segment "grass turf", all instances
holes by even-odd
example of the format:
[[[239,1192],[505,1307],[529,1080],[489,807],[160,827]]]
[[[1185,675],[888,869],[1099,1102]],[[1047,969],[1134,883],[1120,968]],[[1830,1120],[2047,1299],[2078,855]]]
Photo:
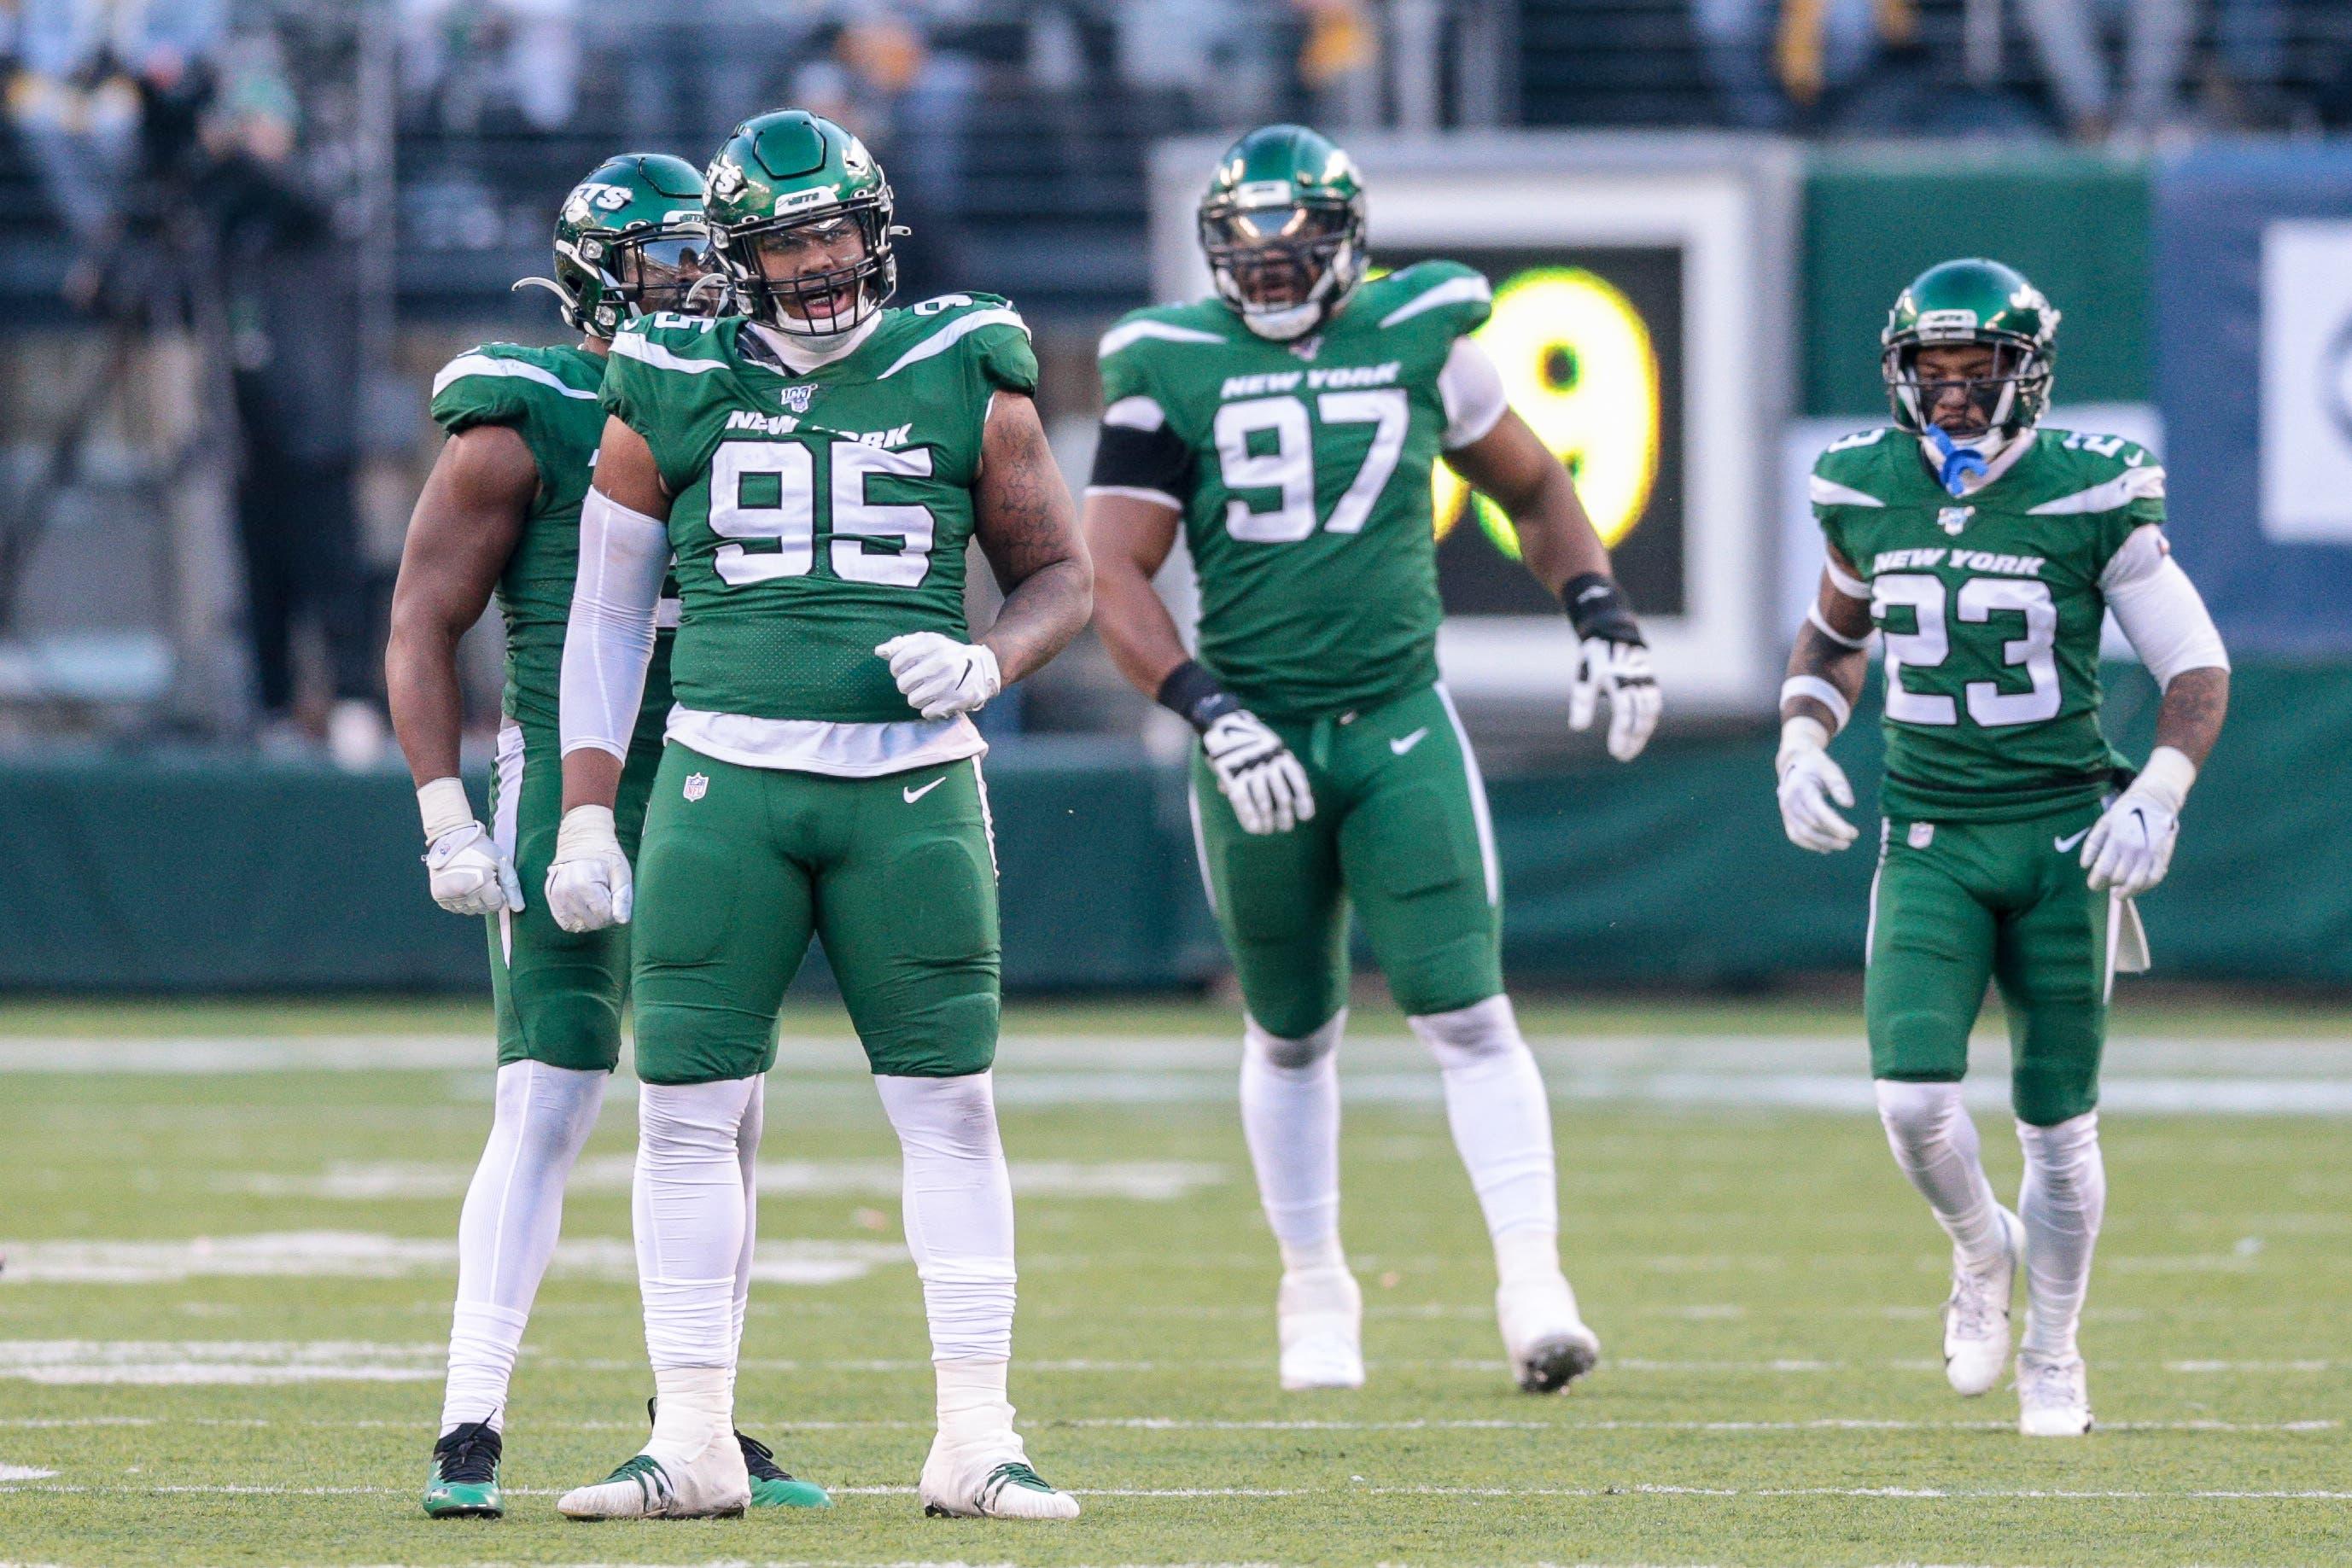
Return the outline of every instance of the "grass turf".
[[[2013,1433],[2013,1396],[1952,1397],[1935,1360],[1944,1249],[1866,1113],[1680,1103],[1636,1090],[1562,1097],[1558,1117],[1569,1266],[1608,1351],[1603,1372],[1567,1399],[1532,1400],[1507,1385],[1492,1324],[1486,1242],[1426,1069],[1391,1016],[1362,1009],[1347,1051],[1347,1236],[1368,1296],[1371,1385],[1360,1394],[1283,1396],[1272,1383],[1272,1262],[1230,1103],[1230,1015],[1187,1006],[1014,1009],[1001,1095],[1020,1197],[1023,1283],[1013,1394],[1034,1461],[1088,1510],[1069,1528],[922,1520],[909,1493],[930,1426],[922,1318],[889,1187],[894,1145],[837,1020],[802,1013],[769,1092],[761,1231],[777,1280],[755,1287],[738,1413],[790,1468],[837,1489],[834,1511],[707,1523],[573,1526],[554,1516],[551,1496],[635,1451],[647,1378],[626,1260],[627,1085],[617,1085],[566,1213],[567,1251],[542,1291],[512,1397],[505,1521],[434,1524],[416,1507],[436,1406],[457,1204],[488,1120],[488,1073],[417,1049],[416,1036],[481,1034],[478,1008],[15,1007],[0,1011],[0,1561],[69,1564],[603,1563],[2312,1563],[2352,1555],[2352,1367],[2342,1333],[2352,1233],[2341,1118],[2116,1113],[2107,1118],[2111,1204],[2084,1339],[2104,1429],[2084,1443],[2028,1445]],[[37,1038],[71,1037],[85,1069],[110,1044],[186,1034],[247,1040],[380,1035],[395,1071],[26,1071]],[[1579,1035],[1852,1036],[1853,1012],[1832,1006],[1655,1005],[1528,1009],[1556,1088],[1576,1077]],[[2231,1039],[2287,1039],[2340,1071],[2352,1019],[2309,1007],[2257,1014],[2139,1008],[2119,1031],[2211,1038],[2211,1072],[2231,1075]],[[1997,1186],[2015,1190],[2014,1143],[1984,1121]],[[1819,1065],[1858,1076],[1859,1043]]]

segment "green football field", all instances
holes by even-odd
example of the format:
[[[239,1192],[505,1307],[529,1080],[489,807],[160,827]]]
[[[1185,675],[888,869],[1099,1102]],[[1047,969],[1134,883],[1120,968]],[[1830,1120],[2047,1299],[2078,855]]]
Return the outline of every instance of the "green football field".
[[[620,1082],[574,1183],[563,1248],[540,1299],[509,1414],[506,1521],[432,1523],[416,1504],[436,1413],[459,1199],[489,1117],[485,1009],[470,1006],[0,1007],[0,1564],[459,1563],[2325,1563],[2352,1556],[2352,1012],[2226,1009],[2132,997],[2112,1048],[2105,1118],[2111,1202],[2084,1337],[2101,1429],[2083,1442],[2026,1444],[2009,1392],[1961,1402],[1943,1385],[1935,1311],[1945,1289],[1942,1238],[1894,1169],[1869,1103],[1853,1009],[1806,1005],[1552,1005],[1524,1009],[1556,1100],[1569,1269],[1606,1347],[1603,1370],[1566,1398],[1522,1396],[1503,1376],[1484,1232],[1449,1142],[1434,1072],[1392,1012],[1360,1007],[1345,1053],[1348,1242],[1366,1288],[1371,1384],[1359,1394],[1284,1396],[1274,1386],[1271,1307],[1276,1274],[1233,1111],[1235,1017],[1212,1005],[1011,1009],[998,1079],[1020,1209],[1023,1283],[1013,1392],[1034,1459],[1087,1508],[1069,1527],[924,1520],[911,1492],[931,1425],[923,1318],[898,1221],[895,1147],[843,1025],[824,1009],[793,1013],[768,1096],[760,1261],[738,1411],[789,1467],[835,1490],[833,1511],[695,1523],[567,1524],[553,1497],[635,1451],[647,1392],[627,1235],[633,1085]],[[2003,1051],[1989,1035],[1979,1053],[1980,1122],[1999,1186],[2013,1191],[2019,1159],[2000,1107]]]

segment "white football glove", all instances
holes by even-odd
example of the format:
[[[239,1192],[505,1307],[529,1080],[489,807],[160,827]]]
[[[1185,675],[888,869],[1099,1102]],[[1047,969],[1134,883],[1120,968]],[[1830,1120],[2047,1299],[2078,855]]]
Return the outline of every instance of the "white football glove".
[[[2086,833],[2079,862],[2088,871],[2088,886],[2095,891],[2113,891],[2128,899],[2152,890],[2166,877],[2178,837],[2178,815],[2195,774],[2195,765],[2175,747],[2158,747],[2135,782],[2118,796]]]
[[[519,912],[524,907],[520,880],[513,865],[497,848],[489,830],[478,821],[470,821],[432,841],[423,858],[428,871],[430,892],[436,904],[454,914],[480,916],[505,911]]]
[[[1605,695],[1612,712],[1606,748],[1618,761],[1630,761],[1642,752],[1655,727],[1661,712],[1661,697],[1648,649],[1641,643],[1595,636],[1582,639],[1577,673],[1570,695],[1570,727],[1578,733],[1589,729],[1594,721],[1599,702]]]
[[[1852,788],[1841,768],[1825,751],[1828,731],[1819,720],[1801,715],[1785,720],[1776,766],[1779,778],[1778,799],[1786,835],[1798,847],[1826,854],[1848,848],[1858,836],[1858,828],[1839,814],[1832,805],[1851,809],[1855,802]]]
[[[1001,691],[1003,683],[995,653],[984,645],[964,643],[940,633],[924,632],[900,635],[877,646],[876,653],[887,660],[895,681],[909,705],[929,721],[975,711]]]
[[[507,910],[519,912],[523,906],[520,881],[510,862],[498,848],[492,833],[476,818],[461,781],[451,776],[429,781],[416,790],[427,850],[423,857],[427,869],[431,895],[440,906],[456,914],[478,916]]]
[[[1286,831],[1314,816],[1315,809],[1310,785],[1302,764],[1276,732],[1247,710],[1236,708],[1217,716],[1202,732],[1202,746],[1223,792],[1244,831],[1255,836]]]
[[[555,852],[544,883],[548,907],[556,923],[568,933],[583,934],[630,922],[634,895],[631,868],[617,841],[612,809],[604,806],[583,805],[566,811],[561,822]]]

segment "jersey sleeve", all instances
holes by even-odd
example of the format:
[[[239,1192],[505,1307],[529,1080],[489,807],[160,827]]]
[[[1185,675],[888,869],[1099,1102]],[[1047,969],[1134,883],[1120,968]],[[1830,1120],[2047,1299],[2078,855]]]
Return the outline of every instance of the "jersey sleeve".
[[[2087,576],[2100,578],[2137,529],[2152,525],[2160,528],[2166,519],[2166,476],[2163,468],[2143,447],[2120,438],[2075,434],[2063,436],[2063,452],[2080,465],[2070,473],[2063,492],[2030,508],[2032,515],[2076,517],[2088,528],[2080,546],[2088,551]]]
[[[1039,369],[1029,330],[1018,313],[1006,304],[984,309],[969,319],[982,322],[970,332],[971,353],[983,381],[990,388],[1034,395],[1039,382]]]
[[[600,389],[601,406],[646,440],[664,484],[675,495],[692,482],[697,465],[690,438],[699,425],[695,417],[708,381],[724,374],[726,362],[698,340],[677,340],[677,334],[662,329],[658,317],[624,329],[614,340]],[[707,324],[689,329],[697,340],[708,332]]]
[[[1467,265],[1434,259],[1415,265],[1394,276],[1394,284],[1410,294],[1383,315],[1381,325],[1390,328],[1418,318],[1443,329],[1448,336],[1458,337],[1484,327],[1492,311],[1492,287],[1486,277]]]
[[[1103,339],[1107,352],[1099,361],[1105,405],[1087,492],[1123,495],[1182,509],[1192,490],[1193,455],[1171,423],[1166,407],[1150,372],[1148,353],[1121,323]]]
[[[1859,571],[1866,570],[1854,547],[1848,542],[1848,529],[1856,510],[1883,508],[1884,501],[1865,487],[1873,452],[1891,433],[1885,426],[1843,436],[1826,447],[1815,462],[1808,481],[1810,505],[1829,549],[1843,557]],[[1845,576],[1832,562],[1832,570],[1839,577]],[[1853,592],[1841,581],[1841,591]]]
[[[514,362],[477,349],[454,358],[435,376],[430,404],[431,417],[451,436],[479,424],[520,424],[527,416],[528,406],[523,380],[510,371]]]

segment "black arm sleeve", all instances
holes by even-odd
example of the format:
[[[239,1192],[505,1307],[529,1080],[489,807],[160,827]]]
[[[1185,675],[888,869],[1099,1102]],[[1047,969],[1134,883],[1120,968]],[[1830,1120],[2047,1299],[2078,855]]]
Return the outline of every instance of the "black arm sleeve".
[[[1180,437],[1164,423],[1151,430],[1106,423],[1101,426],[1088,487],[1138,493],[1163,499],[1181,510],[1191,496],[1193,479],[1193,455]]]

